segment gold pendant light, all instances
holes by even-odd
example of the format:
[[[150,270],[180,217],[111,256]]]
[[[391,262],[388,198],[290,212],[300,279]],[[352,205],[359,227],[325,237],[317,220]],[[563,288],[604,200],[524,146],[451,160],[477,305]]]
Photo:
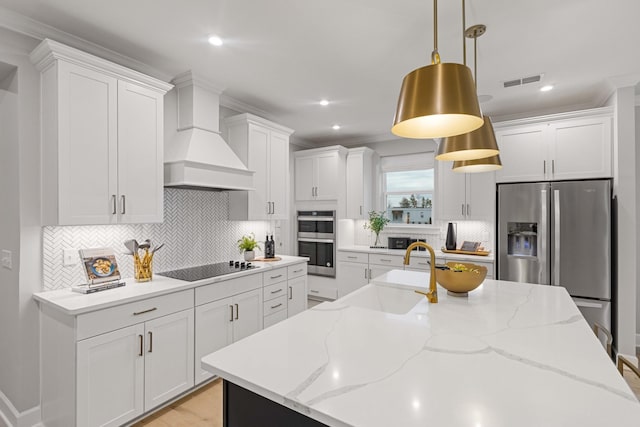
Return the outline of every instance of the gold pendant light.
[[[489,117],[485,116],[483,126],[477,130],[461,137],[467,137],[468,141],[457,141],[460,136],[449,138],[447,140],[453,140],[453,144],[457,143],[467,147],[476,147],[480,146],[485,147],[495,147],[495,153],[479,158],[468,160],[458,160],[453,163],[453,171],[459,173],[473,173],[494,171],[502,168],[501,160],[498,153],[498,148],[492,124]],[[485,25],[476,25],[467,29],[465,32],[466,37],[474,39],[474,65],[476,80],[477,84],[477,38],[483,34],[486,30]]]
[[[419,68],[407,74],[403,80],[393,125],[391,132],[398,136],[408,138],[440,138],[462,134],[472,131],[482,126],[483,122],[471,70],[465,65],[453,63],[440,63],[440,57],[437,48],[437,0],[434,0],[434,49],[431,56],[431,65]]]

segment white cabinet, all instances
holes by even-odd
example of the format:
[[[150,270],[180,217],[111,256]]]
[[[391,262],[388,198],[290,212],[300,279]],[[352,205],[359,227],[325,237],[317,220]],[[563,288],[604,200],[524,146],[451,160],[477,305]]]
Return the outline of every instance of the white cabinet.
[[[436,257],[436,264],[444,264],[451,262],[470,263],[486,267],[487,269],[487,274],[486,279],[494,279],[494,265],[493,261],[478,260],[477,258],[446,258]],[[428,272],[430,271],[430,266],[428,263],[428,258],[420,257],[412,257],[409,266],[406,266],[405,270]]]
[[[210,373],[201,368],[200,363],[202,357],[223,347],[263,329],[263,303],[262,274],[254,274],[196,288],[195,295],[196,314],[195,331],[195,348],[196,384],[212,377]]]
[[[287,304],[287,317],[291,317],[307,309],[308,280],[306,263],[299,263],[288,267],[287,274],[288,297]]]
[[[295,153],[295,201],[315,201],[338,200],[341,192],[345,186],[345,163],[347,150],[344,147],[336,146],[322,149],[318,149],[299,151]]]
[[[254,171],[253,184],[255,191],[238,191],[229,193],[229,218],[239,220],[255,220],[288,219],[288,208],[287,197],[289,185],[289,137],[294,131],[251,114],[243,114],[225,119],[228,129],[227,141],[231,147],[248,169]]]
[[[368,261],[365,263],[343,261],[339,260],[337,266],[338,296],[340,298],[354,291],[367,284],[369,280],[369,268]]]
[[[375,202],[377,186],[377,164],[378,156],[374,151],[368,148],[355,148],[349,150],[346,161],[346,218],[355,219],[368,219],[368,212],[377,208]]]
[[[403,269],[403,256],[397,255],[375,254],[370,254],[363,252],[338,251],[337,277],[338,283],[338,297],[340,298],[356,290],[370,282],[374,278],[394,269]]]
[[[496,182],[513,182],[576,179],[603,178],[612,176],[612,116],[609,110],[605,108],[562,115],[550,116],[501,124],[497,126],[496,133],[503,169],[496,172]]]
[[[47,225],[68,225],[163,222],[163,97],[171,85],[55,42],[45,39],[31,54],[31,58],[41,72],[43,223]]]
[[[495,217],[495,172],[467,174],[453,172],[451,168],[451,162],[438,162],[437,209],[440,214],[439,219],[444,221],[457,220],[480,220],[493,221]]]

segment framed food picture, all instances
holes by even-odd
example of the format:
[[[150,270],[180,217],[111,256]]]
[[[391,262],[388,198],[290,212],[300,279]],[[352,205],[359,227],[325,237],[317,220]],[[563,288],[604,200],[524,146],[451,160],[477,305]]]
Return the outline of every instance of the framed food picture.
[[[111,248],[92,248],[90,249],[82,249],[79,251],[88,284],[96,284],[115,281],[119,280],[121,276],[117,264],[114,252]]]

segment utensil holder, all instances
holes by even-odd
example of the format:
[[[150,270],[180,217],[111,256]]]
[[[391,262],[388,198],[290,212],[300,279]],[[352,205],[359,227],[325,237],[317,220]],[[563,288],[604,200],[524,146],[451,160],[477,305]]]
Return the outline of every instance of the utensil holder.
[[[152,280],[152,268],[153,254],[146,253],[141,259],[138,254],[134,254],[134,278],[136,282],[147,282]]]

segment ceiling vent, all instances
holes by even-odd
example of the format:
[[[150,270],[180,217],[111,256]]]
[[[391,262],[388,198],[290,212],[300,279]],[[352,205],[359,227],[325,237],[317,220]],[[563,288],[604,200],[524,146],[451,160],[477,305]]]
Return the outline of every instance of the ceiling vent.
[[[541,81],[543,74],[539,74],[539,75],[524,77],[503,82],[504,89],[505,88],[514,87],[537,82]]]

